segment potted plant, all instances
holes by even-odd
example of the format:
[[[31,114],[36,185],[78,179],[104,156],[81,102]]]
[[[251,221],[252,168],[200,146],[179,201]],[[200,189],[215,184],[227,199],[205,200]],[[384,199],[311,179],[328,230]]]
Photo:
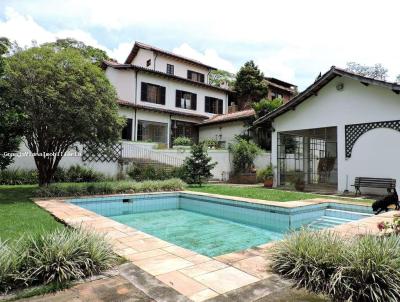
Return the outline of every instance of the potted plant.
[[[257,171],[257,176],[258,180],[264,183],[264,187],[271,188],[272,188],[273,184],[273,180],[274,176],[273,169],[271,165],[270,165],[267,167]]]
[[[304,191],[305,189],[305,176],[304,172],[301,171],[297,171],[292,174],[294,175],[291,175],[291,183],[293,183],[296,190],[299,191]]]

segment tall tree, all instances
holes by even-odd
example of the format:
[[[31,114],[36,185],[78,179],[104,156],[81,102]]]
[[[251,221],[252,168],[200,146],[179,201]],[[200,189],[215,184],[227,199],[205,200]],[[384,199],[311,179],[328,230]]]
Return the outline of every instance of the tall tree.
[[[66,38],[64,39],[58,39],[54,42],[45,43],[44,46],[49,46],[54,48],[58,50],[69,49],[75,49],[79,51],[83,56],[91,60],[95,65],[100,66],[104,60],[114,60],[109,57],[105,51],[101,49],[87,45],[80,41],[76,40],[72,38]]]
[[[388,71],[383,65],[379,63],[372,66],[364,65],[354,62],[348,62],[347,65],[346,70],[357,74],[363,76],[375,79],[382,80],[386,80]]]
[[[209,157],[207,153],[205,144],[203,143],[192,146],[191,152],[191,156],[185,159],[183,167],[184,178],[187,183],[192,184],[198,184],[200,185],[212,177],[211,170],[215,167],[216,163],[211,163],[211,157]]]
[[[85,144],[113,144],[118,140],[123,121],[118,115],[115,90],[105,76],[101,69],[93,64],[76,49],[66,48],[59,49],[49,46],[34,47],[18,52],[9,58],[6,66],[4,80],[8,86],[8,97],[12,100],[19,100],[24,118],[22,125],[27,146],[34,155],[34,159],[38,170],[40,185],[48,184],[51,180],[61,159],[68,150],[78,143]]]
[[[251,60],[247,62],[241,67],[236,76],[236,81],[234,87],[237,97],[239,108],[242,109],[250,107],[252,102],[258,102],[267,95],[268,91],[268,86],[263,73],[259,69],[257,65]]]
[[[18,105],[16,101],[7,98],[7,86],[4,80],[4,73],[7,62],[5,56],[9,53],[11,45],[10,41],[6,38],[0,38],[0,109],[0,170],[4,169],[13,162],[13,156],[10,155],[19,149],[21,132],[20,121],[22,117],[18,110]]]

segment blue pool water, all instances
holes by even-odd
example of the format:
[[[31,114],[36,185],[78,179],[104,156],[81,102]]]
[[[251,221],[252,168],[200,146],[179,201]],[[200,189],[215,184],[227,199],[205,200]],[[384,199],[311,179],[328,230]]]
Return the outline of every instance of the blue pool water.
[[[360,219],[371,215],[372,213],[369,207],[335,203],[327,203],[291,208],[243,202],[220,198],[214,198],[186,193],[173,193],[169,194],[155,194],[133,195],[71,200],[72,203],[167,241],[208,256],[215,256],[256,246],[272,241],[281,239],[289,229],[296,229],[302,226],[308,226],[313,229],[321,229]]]

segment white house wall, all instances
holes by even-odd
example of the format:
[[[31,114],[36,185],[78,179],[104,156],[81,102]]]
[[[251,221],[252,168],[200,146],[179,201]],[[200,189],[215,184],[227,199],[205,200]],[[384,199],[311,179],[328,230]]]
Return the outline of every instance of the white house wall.
[[[224,113],[227,113],[228,97],[225,92],[198,86],[196,85],[157,76],[147,73],[139,71],[138,73],[137,100],[137,104],[163,109],[166,109],[195,114],[200,114],[208,116],[212,116],[215,114],[205,112],[205,97],[207,96],[222,99],[224,103]],[[166,87],[166,101],[165,105],[155,104],[147,102],[142,102],[140,98],[141,96],[141,82],[144,82],[161,86]],[[176,90],[181,90],[194,93],[197,95],[197,110],[193,110],[178,108],[175,106],[176,102]]]
[[[233,142],[236,135],[243,134],[246,130],[246,128],[243,121],[235,121],[233,122],[229,122],[217,124],[201,126],[199,129],[199,140],[202,141],[208,139],[216,139],[220,141],[225,141],[227,145],[232,142]]]
[[[130,102],[134,103],[135,97],[135,70],[125,70],[121,69],[107,68],[105,72],[108,79],[115,88],[117,93],[118,98],[121,100]]]
[[[396,120],[400,120],[400,96],[395,94],[389,89],[373,86],[365,86],[357,81],[346,78],[336,78],[319,91],[317,95],[310,98],[299,105],[295,109],[275,118],[272,124],[276,131],[272,133],[272,164],[277,167],[277,132],[327,127],[337,127],[338,168],[338,190],[343,192],[345,189],[354,190],[351,186],[356,176],[375,177],[391,177],[397,179],[397,185],[400,190],[400,156],[394,154],[400,154],[400,133],[392,130],[379,130],[367,132],[355,144],[351,158],[345,159],[345,125],[363,123]],[[336,86],[340,83],[344,83],[344,91],[337,91]],[[390,147],[390,150],[383,150]]]
[[[187,78],[187,71],[190,70],[204,74],[205,79],[205,83],[208,83],[208,75],[209,71],[208,68],[195,65],[196,64],[191,64],[184,61],[175,59],[171,57],[160,54],[155,54],[153,51],[145,49],[139,49],[138,53],[132,61],[131,64],[147,68],[166,73],[167,65],[168,64],[174,65],[174,75],[181,76],[179,77]],[[147,67],[147,61],[151,59],[151,64]]]

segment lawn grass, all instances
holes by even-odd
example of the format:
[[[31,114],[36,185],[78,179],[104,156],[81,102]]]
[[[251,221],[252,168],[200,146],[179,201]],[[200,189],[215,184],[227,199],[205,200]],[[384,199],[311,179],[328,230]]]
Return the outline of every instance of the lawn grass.
[[[294,192],[272,189],[265,189],[264,187],[242,186],[244,187],[239,186],[206,184],[201,186],[190,186],[186,189],[191,191],[208,193],[249,198],[273,201],[279,201],[283,202],[288,201],[301,200],[315,198],[319,197],[318,195],[314,194],[299,192]]]
[[[50,231],[63,226],[58,222],[48,213],[33,203],[30,199],[33,195],[33,192],[37,189],[37,185],[19,185],[15,186],[0,186],[0,240],[18,240],[21,236],[30,234],[35,235]]]
[[[280,190],[281,189],[267,189],[261,186],[236,186],[220,184],[205,184],[200,187],[192,185],[187,188],[187,190],[195,192],[200,192],[230,196],[235,196],[240,197],[283,202],[290,201],[311,199],[316,198],[320,198],[335,199],[345,201],[351,201],[372,202],[372,200],[364,199],[359,199],[345,198],[334,196],[321,195],[317,194],[300,192]]]

